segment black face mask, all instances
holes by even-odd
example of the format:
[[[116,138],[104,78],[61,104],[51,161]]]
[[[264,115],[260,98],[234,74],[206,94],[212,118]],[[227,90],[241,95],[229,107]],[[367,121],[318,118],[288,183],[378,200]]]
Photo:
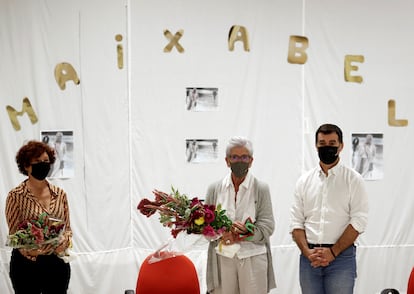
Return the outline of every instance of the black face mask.
[[[51,166],[49,162],[41,162],[30,165],[32,166],[32,170],[31,175],[38,180],[44,180],[47,176],[50,170]]]
[[[243,162],[235,162],[230,164],[231,169],[233,174],[238,178],[242,178],[247,175],[249,167],[249,163]]]
[[[338,147],[336,146],[321,146],[323,147],[318,147],[318,154],[321,161],[325,164],[331,164],[335,162],[337,160],[338,156]]]

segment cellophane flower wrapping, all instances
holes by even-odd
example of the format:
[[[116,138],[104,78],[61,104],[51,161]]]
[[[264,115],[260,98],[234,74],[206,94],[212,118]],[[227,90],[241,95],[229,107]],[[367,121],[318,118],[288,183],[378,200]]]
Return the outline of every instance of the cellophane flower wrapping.
[[[8,235],[7,240],[7,246],[14,248],[31,249],[37,249],[44,245],[51,244],[54,246],[58,246],[60,237],[61,237],[65,230],[65,224],[62,220],[54,218],[50,216],[46,213],[41,213],[39,217],[35,219],[25,220],[19,224],[17,230],[14,234]]]
[[[151,257],[148,261],[150,264],[164,260],[168,258],[172,258],[178,256],[183,255],[184,250],[178,246],[177,248],[177,243],[174,241],[177,239],[173,238],[175,239],[169,239],[166,243],[161,246],[153,253]]]

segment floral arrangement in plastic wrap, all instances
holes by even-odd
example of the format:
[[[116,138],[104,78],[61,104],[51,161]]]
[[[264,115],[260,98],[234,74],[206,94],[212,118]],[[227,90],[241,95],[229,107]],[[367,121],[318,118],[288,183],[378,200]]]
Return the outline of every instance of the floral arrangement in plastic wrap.
[[[63,221],[58,219],[53,218],[48,216],[47,213],[41,213],[39,217],[35,219],[25,220],[19,224],[17,230],[14,234],[8,235],[8,240],[6,245],[10,247],[16,248],[31,249],[37,249],[44,245],[49,244],[56,246],[58,245],[60,236],[62,235],[65,229],[65,225]]]
[[[146,198],[142,199],[138,205],[137,209],[143,214],[149,217],[158,212],[160,216],[159,221],[165,226],[171,229],[172,236],[176,238],[179,233],[184,231],[190,234],[201,234],[209,240],[219,239],[223,232],[230,231],[233,222],[227,217],[226,212],[220,205],[212,205],[204,204],[203,201],[195,197],[191,199],[184,194],[180,194],[178,190],[172,188],[172,193],[168,194],[158,190],[154,190],[155,199],[152,201]]]

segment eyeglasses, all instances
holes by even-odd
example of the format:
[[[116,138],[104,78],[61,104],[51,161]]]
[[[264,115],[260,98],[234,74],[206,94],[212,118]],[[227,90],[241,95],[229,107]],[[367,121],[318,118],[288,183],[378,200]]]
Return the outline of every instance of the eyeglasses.
[[[227,157],[231,160],[229,161],[236,162],[249,162],[251,158],[251,156],[249,155],[244,155],[238,156],[240,155],[230,155]]]

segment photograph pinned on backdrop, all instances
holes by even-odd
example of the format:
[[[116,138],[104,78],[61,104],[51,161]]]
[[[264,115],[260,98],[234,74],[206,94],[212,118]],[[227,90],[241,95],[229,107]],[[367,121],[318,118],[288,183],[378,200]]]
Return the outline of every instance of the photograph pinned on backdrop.
[[[73,153],[74,149],[73,142],[73,131],[63,130],[42,130],[40,136],[41,141],[49,145],[55,152],[56,159],[48,175],[49,178],[72,178],[74,175],[74,168]]]
[[[218,139],[186,139],[186,161],[190,163],[202,163],[217,162],[218,158]]]
[[[213,111],[217,110],[218,104],[218,88],[196,87],[186,87],[186,109],[189,111]]]
[[[384,171],[383,168],[383,133],[351,133],[351,139],[352,145],[351,160],[352,168],[362,175],[363,178],[367,180],[379,180],[383,178]]]

